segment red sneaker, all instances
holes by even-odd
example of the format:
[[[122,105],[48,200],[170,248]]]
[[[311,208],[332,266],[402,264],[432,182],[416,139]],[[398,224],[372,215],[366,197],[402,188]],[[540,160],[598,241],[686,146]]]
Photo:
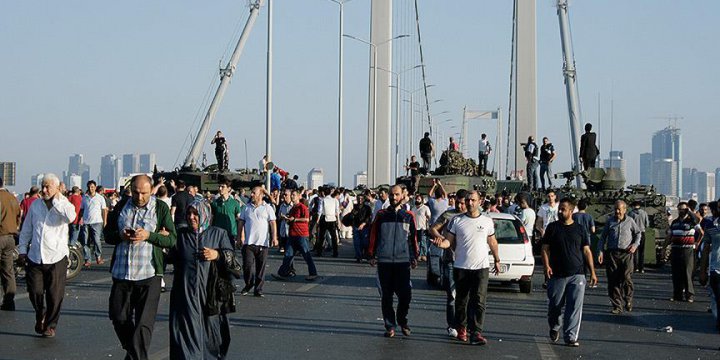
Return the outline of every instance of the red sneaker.
[[[456,339],[462,342],[466,342],[468,341],[468,337],[466,328],[462,327],[461,327],[457,329],[457,335]]]
[[[472,345],[483,345],[487,344],[487,340],[484,338],[480,332],[475,332],[472,337],[471,342]]]

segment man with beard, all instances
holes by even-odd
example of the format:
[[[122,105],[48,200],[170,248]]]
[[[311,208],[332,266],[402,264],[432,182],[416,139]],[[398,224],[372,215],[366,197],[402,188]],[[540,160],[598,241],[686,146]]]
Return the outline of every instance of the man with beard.
[[[385,337],[394,337],[396,325],[400,325],[402,333],[406,336],[410,336],[411,332],[407,317],[412,294],[410,276],[411,272],[417,265],[418,248],[414,217],[412,213],[402,207],[403,189],[396,185],[391,188],[390,205],[387,209],[380,210],[377,214],[371,228],[369,251],[371,267],[377,265],[378,282],[382,299],[382,310],[385,328]],[[394,294],[398,296],[398,303],[397,312],[393,309]]]

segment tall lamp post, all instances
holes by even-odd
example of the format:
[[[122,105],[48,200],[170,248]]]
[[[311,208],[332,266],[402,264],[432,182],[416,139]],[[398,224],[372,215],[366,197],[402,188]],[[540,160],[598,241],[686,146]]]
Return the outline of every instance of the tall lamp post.
[[[343,38],[344,26],[344,4],[352,0],[329,0],[339,5],[339,31],[338,35],[339,39],[338,81],[338,160],[338,175],[337,186],[340,187],[342,183],[342,160],[343,138],[343,66],[344,44]]]
[[[372,102],[372,140],[368,138],[368,142],[372,141],[372,179],[367,179],[371,180],[372,186],[376,186],[376,170],[377,150],[375,144],[375,140],[377,133],[377,77],[377,71],[375,70],[377,62],[377,46],[383,45],[397,39],[408,37],[411,36],[406,34],[399,35],[384,41],[377,44],[359,38],[348,34],[343,34],[343,36],[360,42],[370,46],[372,54],[372,63],[370,67],[373,71],[373,96],[371,100]]]
[[[412,70],[423,67],[423,65],[416,65],[416,66],[408,68],[399,72],[397,72],[379,67],[376,67],[377,70],[381,70],[387,72],[391,74],[395,77],[395,85],[391,85],[392,88],[395,88],[396,105],[395,138],[395,178],[399,177],[400,159],[400,89],[401,91],[400,82],[400,76],[405,73]]]

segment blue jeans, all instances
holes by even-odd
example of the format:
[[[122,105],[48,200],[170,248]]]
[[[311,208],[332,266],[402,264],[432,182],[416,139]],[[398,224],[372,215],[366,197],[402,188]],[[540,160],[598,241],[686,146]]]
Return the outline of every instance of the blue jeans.
[[[561,328],[560,318],[564,309],[564,315],[562,323],[564,328],[563,335],[565,342],[577,341],[580,328],[586,280],[585,275],[580,274],[564,277],[552,277],[548,282],[547,292],[548,300],[548,322],[551,329],[559,332]]]
[[[419,256],[427,256],[428,248],[428,244],[427,239],[426,230],[417,230],[417,236],[419,248]]]
[[[553,175],[550,163],[540,163],[540,180],[542,189],[545,189],[545,178],[547,175],[548,186],[552,188],[552,180],[551,180]]]
[[[299,253],[307,263],[309,275],[317,275],[317,271],[311,254],[307,237],[302,237],[292,236],[288,238],[288,242],[281,267],[278,271],[278,274],[282,276],[289,276],[295,254]]]
[[[359,228],[353,227],[353,244],[355,252],[355,258],[359,260],[363,258],[366,252],[369,245],[369,229],[367,226],[361,230],[357,229]]]
[[[78,244],[78,242],[80,231],[80,225],[78,224],[69,224],[69,245],[74,246]]]
[[[450,262],[441,260],[442,265],[441,266],[443,274],[443,286],[446,293],[446,319],[448,327],[456,328],[457,326],[455,319],[455,306],[456,292],[454,278],[453,276],[454,262]]]
[[[539,165],[537,161],[531,161],[533,162],[528,162],[526,166],[526,173],[527,181],[528,185],[531,190],[536,190],[538,186],[538,177],[537,170]]]
[[[97,260],[98,259],[102,258],[102,252],[101,235],[103,231],[103,223],[98,223],[94,224],[86,224],[82,226],[79,237],[80,241],[83,246],[84,261],[91,261],[91,250],[89,246],[90,244],[94,245],[94,254]]]

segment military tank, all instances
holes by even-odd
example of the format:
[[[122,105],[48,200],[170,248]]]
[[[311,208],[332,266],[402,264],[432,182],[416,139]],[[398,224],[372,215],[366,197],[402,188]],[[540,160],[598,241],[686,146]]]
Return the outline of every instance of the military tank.
[[[646,241],[645,252],[646,264],[655,265],[663,264],[665,257],[661,252],[665,234],[669,226],[666,207],[666,199],[665,195],[658,193],[652,185],[635,185],[625,186],[626,181],[619,168],[592,168],[587,171],[581,172],[566,172],[556,175],[556,178],[563,178],[567,181],[562,187],[555,189],[559,199],[565,197],[571,197],[577,201],[584,199],[589,203],[586,212],[592,216],[596,225],[596,233],[593,237],[593,250],[609,217],[614,215],[614,205],[617,200],[623,200],[630,206],[634,201],[639,201],[642,207],[648,214],[650,225],[645,234]],[[536,209],[548,200],[546,193],[541,191],[535,191],[531,193],[534,200]],[[573,185],[577,175],[582,178],[586,188],[582,189]]]
[[[489,194],[493,194],[504,191],[511,193],[516,193],[522,190],[524,182],[517,180],[499,180],[492,176],[479,174],[477,165],[474,159],[467,159],[459,151],[447,150],[442,153],[439,162],[440,166],[431,173],[423,173],[415,179],[410,176],[404,176],[397,179],[395,183],[402,183],[409,187],[417,190],[420,194],[427,195],[433,186],[435,179],[440,180],[446,191],[450,193],[455,192],[460,189],[471,189],[481,191]]]

